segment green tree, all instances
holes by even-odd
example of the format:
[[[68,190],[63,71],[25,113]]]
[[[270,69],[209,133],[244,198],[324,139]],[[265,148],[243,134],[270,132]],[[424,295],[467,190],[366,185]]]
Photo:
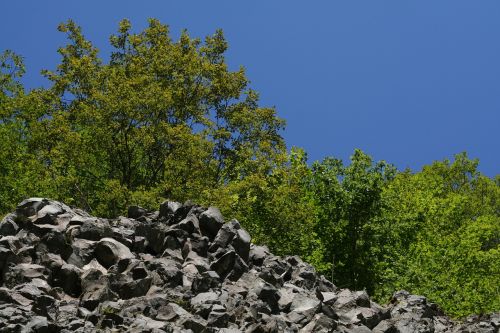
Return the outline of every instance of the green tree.
[[[107,216],[119,214],[132,200],[142,204],[156,204],[163,198],[200,200],[202,191],[217,188],[233,180],[270,172],[277,155],[284,151],[284,142],[279,133],[284,124],[273,108],[258,107],[258,93],[251,90],[243,68],[231,72],[224,60],[227,44],[220,30],[202,41],[191,38],[185,30],[177,41],[172,41],[167,26],[152,18],[147,28],[140,33],[132,33],[130,21],[122,20],[118,32],[109,39],[114,50],[108,63],[99,57],[99,52],[83,35],[80,27],[71,21],[61,24],[59,30],[67,34],[69,43],[58,50],[63,59],[55,70],[42,72],[53,83],[49,88],[31,91],[23,100],[22,108],[14,120],[29,129],[25,136],[26,145],[51,182],[42,186],[41,193]]]
[[[316,223],[317,232],[326,251],[324,257],[330,267],[330,272],[323,271],[334,280],[339,286],[357,289],[364,288],[371,292],[374,288],[374,279],[376,263],[380,256],[381,239],[383,235],[380,226],[380,213],[382,205],[381,194],[384,186],[395,174],[395,168],[382,161],[375,164],[371,157],[359,150],[355,150],[350,165],[346,166],[339,159],[327,158],[322,163],[317,162],[313,164],[312,169],[313,176],[312,189],[318,212]]]
[[[448,161],[436,162],[415,174],[405,173],[399,174],[393,182],[385,188],[383,196],[387,203],[383,214],[390,227],[385,229],[391,234],[391,248],[386,251],[386,264],[378,266],[380,283],[376,291],[379,298],[387,298],[395,289],[404,288],[414,293],[424,294],[439,304],[451,315],[462,316],[473,313],[483,313],[498,310],[500,297],[498,286],[500,282],[500,219],[499,215],[500,187],[492,179],[482,176],[477,170],[478,161],[468,159],[467,154],[457,154],[453,162]]]

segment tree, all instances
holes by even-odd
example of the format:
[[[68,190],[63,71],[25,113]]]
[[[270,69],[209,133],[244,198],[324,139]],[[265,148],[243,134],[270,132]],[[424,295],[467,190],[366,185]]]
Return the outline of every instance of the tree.
[[[423,294],[439,304],[452,316],[462,316],[474,313],[484,313],[498,310],[500,296],[498,288],[500,284],[500,221],[498,205],[500,201],[500,187],[491,179],[481,175],[477,170],[478,161],[468,159],[466,153],[455,155],[454,162],[446,160],[424,167],[421,172],[413,174],[408,172],[399,174],[391,184],[384,189],[383,197],[387,204],[384,208],[383,216],[387,222],[392,241],[386,252],[386,265],[378,266],[379,286],[376,291],[377,297],[385,300],[396,289],[404,288],[414,293]]]
[[[382,205],[381,194],[385,183],[395,175],[395,168],[384,162],[373,163],[371,158],[360,150],[355,150],[350,165],[346,166],[339,159],[327,158],[322,163],[317,162],[313,164],[312,169],[313,176],[312,189],[318,212],[316,224],[317,232],[326,251],[324,256],[330,265],[330,276],[339,286],[357,289],[365,288],[371,292],[374,288],[374,271],[377,262],[381,244],[377,243],[383,235],[380,229],[380,213]]]
[[[24,106],[15,121],[26,123],[29,130],[26,138],[29,149],[50,176],[52,183],[43,193],[107,216],[119,214],[131,200],[153,204],[166,197],[179,200],[192,199],[197,200],[205,190],[217,188],[231,181],[255,174],[271,172],[275,157],[285,149],[280,132],[285,123],[277,117],[274,109],[258,107],[258,93],[251,90],[243,68],[236,71],[229,71],[224,55],[228,47],[221,30],[207,37],[203,43],[198,39],[192,39],[185,30],[176,43],[170,38],[168,27],[151,18],[148,28],[138,34],[132,33],[130,21],[122,20],[118,32],[109,39],[114,50],[108,63],[99,57],[99,52],[83,35],[81,29],[71,20],[59,26],[59,30],[67,34],[69,43],[58,50],[63,58],[55,71],[43,71],[52,84],[49,88],[32,91],[24,99]]]

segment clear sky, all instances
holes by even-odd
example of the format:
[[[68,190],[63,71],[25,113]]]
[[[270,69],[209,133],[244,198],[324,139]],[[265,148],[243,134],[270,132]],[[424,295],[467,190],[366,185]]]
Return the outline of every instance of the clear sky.
[[[24,56],[28,71],[24,82],[30,88],[45,84],[38,71],[43,68],[54,69],[60,58],[55,50],[65,42],[64,35],[56,31],[57,24],[71,18],[81,25],[85,34],[106,56],[109,52],[108,37],[116,31],[119,19],[128,18],[137,30],[144,28],[148,17],[154,17],[169,25],[175,38],[185,27],[193,37],[202,37],[222,27],[229,42],[228,62],[232,68],[245,67],[253,88],[260,92],[263,106],[276,106],[279,115],[287,120],[287,127],[283,134],[289,146],[304,147],[312,161],[331,155],[347,160],[355,148],[360,148],[378,160],[382,159],[395,164],[400,170],[407,167],[416,170],[433,161],[452,157],[456,152],[467,151],[471,157],[480,159],[480,170],[491,177],[500,173],[500,0],[418,0],[268,1],[166,1],[103,0],[99,1],[17,0],[2,2],[0,25],[0,50],[11,49]]]

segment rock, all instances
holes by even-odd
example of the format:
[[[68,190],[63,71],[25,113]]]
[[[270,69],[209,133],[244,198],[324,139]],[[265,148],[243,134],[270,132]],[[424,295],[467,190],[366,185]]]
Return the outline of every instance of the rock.
[[[58,225],[58,216],[68,212],[72,212],[72,210],[67,206],[61,203],[53,201],[48,201],[42,208],[37,211],[35,215],[31,217],[33,223],[37,224],[41,224]]]
[[[94,241],[98,241],[104,238],[108,237],[108,238],[113,236],[113,232],[109,223],[105,220],[86,220],[80,227],[78,232],[76,233],[75,237],[89,240]]]
[[[308,323],[313,317],[320,309],[320,301],[314,298],[301,294],[296,294],[293,298],[290,308],[289,318],[296,323],[307,321]]]
[[[25,264],[23,263],[9,268],[4,275],[4,283],[7,287],[11,288],[19,284],[29,282],[36,278],[46,280],[49,273],[46,267],[41,265],[33,264]]]
[[[169,303],[165,306],[162,306],[157,312],[156,318],[157,320],[168,321],[173,321],[179,318],[187,317],[190,314],[180,306],[174,303]]]
[[[116,294],[111,291],[108,278],[99,271],[94,269],[91,269],[84,272],[81,277],[82,290],[82,294],[80,298],[80,305],[90,310],[94,310],[99,304],[105,301],[112,301],[118,298]]]
[[[15,221],[16,215],[14,214],[8,214],[8,215],[4,217],[0,223],[0,236],[4,236],[15,235],[19,229],[18,225]]]
[[[277,315],[280,311],[279,301],[281,297],[277,289],[272,286],[273,285],[266,284],[260,291],[258,295],[258,298],[265,302],[269,307],[270,308],[272,313]]]
[[[208,318],[208,325],[212,327],[224,328],[228,326],[229,318],[230,318],[228,314],[225,310],[217,311],[218,310],[213,310],[209,313]]]
[[[67,260],[67,262],[81,268],[90,262],[94,257],[94,250],[97,244],[97,242],[84,239],[74,239],[71,245],[72,249],[72,253]]]
[[[175,226],[179,229],[185,231],[189,234],[200,234],[201,232],[199,227],[199,223],[198,218],[194,215],[190,215],[184,219]]]
[[[82,270],[75,266],[70,264],[64,264],[58,271],[55,275],[54,272],[51,283],[54,286],[62,287],[63,291],[69,295],[74,297],[78,297],[81,293],[81,282],[80,275],[82,274]]]
[[[92,259],[88,264],[82,267],[82,271],[85,271],[93,269],[98,271],[102,273],[103,275],[107,274],[107,269],[105,268],[101,265],[99,263],[96,259]]]
[[[128,212],[127,216],[130,218],[137,219],[145,215],[147,212],[145,209],[139,206],[131,206],[128,208]]]
[[[203,235],[207,236],[212,241],[224,224],[224,220],[218,208],[214,207],[209,207],[207,210],[200,214],[199,219],[200,228]]]
[[[201,276],[196,276],[192,284],[192,290],[196,293],[209,291],[210,289],[218,287],[220,284],[220,276],[214,271],[207,271],[202,273],[201,272]]]
[[[149,212],[137,206],[129,207],[128,218],[104,219],[93,217],[82,211],[48,199],[32,198],[21,203],[14,213],[7,215],[0,224],[0,332],[94,332],[98,330],[109,332],[324,332],[350,333],[462,332],[497,333],[500,323],[500,314],[473,316],[457,323],[444,315],[440,309],[424,297],[401,291],[394,294],[389,305],[384,307],[372,302],[365,291],[340,290],[323,276],[319,276],[313,267],[296,256],[277,257],[267,247],[251,244],[251,237],[235,219],[225,224],[219,211],[212,207],[205,209],[188,201],[182,205],[174,202],[164,202],[159,212]]]
[[[159,216],[162,217],[169,219],[173,217],[177,210],[182,206],[180,203],[176,202],[168,201],[164,201],[160,206]]]
[[[30,199],[26,199],[19,204],[16,209],[16,216],[20,217],[21,218],[25,218],[33,216],[41,209],[46,205],[49,204],[49,200],[44,198],[28,198]]]
[[[337,327],[337,325],[334,320],[322,314],[318,314],[314,316],[314,317],[310,322],[299,331],[301,333],[313,332],[317,332],[319,333],[323,332],[325,333],[330,332]]]
[[[237,231],[236,229],[236,234],[232,241],[232,243],[233,247],[238,255],[246,262],[248,262],[249,258],[250,246],[251,242],[251,238],[247,231],[243,229],[238,229]]]
[[[166,225],[152,222],[146,222],[138,225],[135,230],[135,236],[143,237],[146,239],[145,246],[145,250],[154,255],[161,254],[164,250],[166,246],[166,240],[168,228]]]
[[[135,258],[135,257],[127,247],[121,243],[111,238],[103,238],[98,242],[94,251],[96,258],[103,267],[108,268],[120,260],[124,259]]]
[[[213,270],[219,275],[221,279],[225,279],[226,276],[230,273],[234,266],[236,258],[236,253],[233,251],[228,251],[218,259],[211,264],[210,267]]]
[[[207,323],[203,318],[189,317],[182,319],[179,323],[180,325],[186,329],[190,330],[195,333],[199,333],[204,332],[206,331]]]
[[[252,264],[258,266],[262,266],[263,263],[265,258],[269,255],[269,251],[266,247],[262,246],[256,246],[258,245],[251,244],[250,255],[249,253],[250,259]]]
[[[73,252],[72,246],[67,242],[65,237],[63,233],[54,231],[52,231],[45,234],[40,240],[47,246],[47,250],[52,253],[59,254],[63,260],[68,259]]]
[[[161,284],[171,288],[173,288],[182,284],[183,273],[182,273],[180,264],[171,259],[165,258],[157,258],[146,264],[148,269],[148,270],[156,272],[161,280]]]
[[[195,307],[202,304],[206,303],[210,303],[211,304],[218,301],[218,297],[217,293],[213,292],[203,292],[205,293],[200,293],[191,299],[191,306]]]

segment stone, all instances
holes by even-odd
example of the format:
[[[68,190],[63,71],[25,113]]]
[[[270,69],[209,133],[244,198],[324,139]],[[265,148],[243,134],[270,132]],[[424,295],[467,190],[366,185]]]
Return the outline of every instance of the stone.
[[[131,251],[126,246],[119,242],[111,238],[103,238],[98,242],[94,251],[96,258],[103,267],[108,268],[117,262],[122,259],[135,258]]]
[[[82,290],[82,294],[80,297],[80,305],[90,310],[94,310],[99,304],[105,301],[114,301],[119,297],[111,291],[108,278],[99,271],[97,270],[91,269],[84,272],[81,277]]]
[[[226,276],[230,273],[234,266],[236,258],[236,253],[232,250],[227,252],[218,259],[215,261],[210,265],[210,269],[214,270],[221,278],[221,279],[225,279]]]
[[[98,241],[104,238],[108,238],[113,236],[113,231],[109,223],[105,220],[86,220],[80,227],[78,232],[76,233],[75,237],[89,240],[94,241]]]
[[[268,284],[266,284],[260,291],[258,295],[258,298],[265,302],[269,307],[270,308],[272,313],[275,314],[279,314],[280,310],[279,301],[281,297],[278,290],[273,286]]]
[[[60,255],[63,260],[68,259],[73,252],[72,245],[67,242],[65,237],[63,233],[55,231],[51,231],[43,235],[41,241],[46,245],[49,252],[54,253]]]
[[[139,206],[131,206],[128,208],[128,212],[127,216],[130,218],[137,219],[145,215],[147,212],[145,209]]]
[[[81,293],[81,281],[80,277],[82,273],[82,270],[75,266],[70,264],[63,264],[56,274],[53,273],[51,284],[54,286],[62,287],[63,291],[69,295],[74,297],[78,297]]]
[[[34,264],[26,264],[22,263],[12,267],[8,268],[4,275],[4,283],[7,287],[11,288],[19,284],[25,283],[37,278],[46,280],[49,274],[48,270],[45,266]]]
[[[312,332],[325,333],[330,332],[337,327],[337,325],[334,320],[322,314],[316,314],[312,320],[298,332],[303,333]]]
[[[15,235],[19,229],[18,225],[15,221],[16,215],[14,214],[9,214],[4,217],[0,223],[0,236],[4,236]]]
[[[161,217],[168,218],[168,219],[172,218],[178,209],[182,206],[180,203],[171,201],[164,201],[160,206],[159,216]]]
[[[189,315],[189,313],[180,306],[174,303],[169,303],[165,306],[162,306],[157,312],[156,318],[157,320],[168,321],[172,321],[185,317]]]
[[[68,257],[67,262],[81,268],[82,267],[90,262],[94,257],[94,250],[97,242],[83,239],[73,239],[71,244],[72,250],[72,254]]]
[[[210,289],[215,288],[220,285],[220,276],[214,271],[206,271],[201,273],[201,275],[195,277],[192,284],[192,288],[193,292],[197,293],[209,291]]]
[[[249,258],[250,247],[251,241],[251,237],[246,230],[242,229],[238,229],[231,243],[237,254],[246,262],[248,262]]]
[[[224,219],[218,208],[214,207],[209,207],[207,210],[200,214],[199,219],[199,223],[202,234],[207,237],[212,241],[224,224]]]
[[[176,228],[186,231],[189,234],[200,234],[201,232],[200,230],[198,218],[194,215],[189,215],[184,219],[176,225]]]

